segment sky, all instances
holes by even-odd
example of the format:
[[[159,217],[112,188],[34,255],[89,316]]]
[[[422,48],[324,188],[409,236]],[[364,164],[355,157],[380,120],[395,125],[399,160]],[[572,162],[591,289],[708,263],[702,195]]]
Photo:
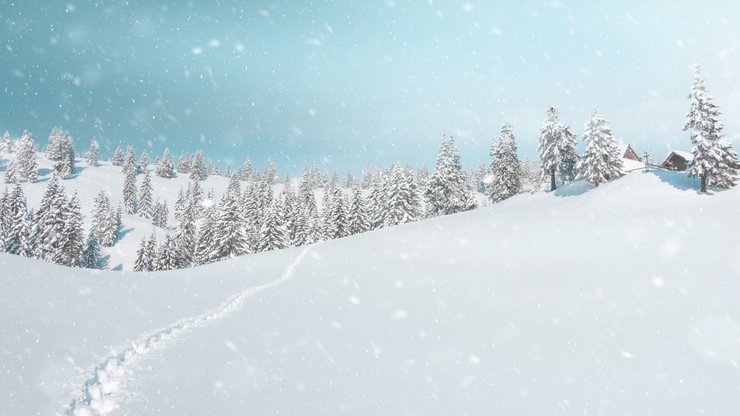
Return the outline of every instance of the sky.
[[[466,167],[489,162],[488,149],[504,123],[513,123],[521,157],[536,158],[539,132],[547,107],[554,104],[579,137],[595,106],[610,121],[617,139],[661,159],[670,149],[689,150],[688,134],[682,130],[692,80],[691,65],[701,63],[708,88],[722,111],[728,138],[740,148],[740,44],[740,3],[731,0],[697,1],[430,1],[151,1],[85,2],[0,0],[0,133],[7,129],[14,137],[27,129],[43,144],[54,125],[70,131],[82,151],[95,136],[106,154],[119,144],[130,144],[155,156],[168,146],[174,155],[202,148],[212,162],[239,167],[247,156],[259,167],[273,159],[282,170],[297,174],[307,161],[340,171],[403,161],[433,166],[442,134],[455,135]]]

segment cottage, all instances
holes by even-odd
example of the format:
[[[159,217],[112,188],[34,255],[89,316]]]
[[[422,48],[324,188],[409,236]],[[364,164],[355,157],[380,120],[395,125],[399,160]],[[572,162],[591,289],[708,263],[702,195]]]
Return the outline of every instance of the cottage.
[[[684,171],[687,169],[688,165],[693,159],[693,154],[689,152],[681,151],[671,151],[668,155],[665,160],[661,165],[661,167],[669,170],[680,171]]]
[[[634,149],[628,144],[621,144],[619,148],[620,150],[620,154],[623,160],[623,165],[625,172],[628,172],[644,168],[644,163],[643,165],[642,160]]]

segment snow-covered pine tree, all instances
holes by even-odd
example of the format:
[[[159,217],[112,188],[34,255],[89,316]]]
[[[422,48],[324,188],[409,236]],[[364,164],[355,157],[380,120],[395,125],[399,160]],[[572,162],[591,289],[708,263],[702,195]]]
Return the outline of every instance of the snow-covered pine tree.
[[[460,160],[459,152],[452,136],[444,136],[435,167],[435,171],[429,181],[425,194],[429,214],[434,216],[451,214],[475,208],[475,200]]]
[[[0,154],[6,154],[11,153],[12,148],[12,144],[10,135],[8,131],[5,131],[5,132],[0,140]]]
[[[147,266],[147,270],[152,271],[156,269],[156,265],[157,249],[158,246],[155,233],[152,233],[150,237],[147,241],[147,246],[146,244],[147,251],[149,255]]]
[[[247,157],[244,162],[242,168],[239,170],[238,175],[241,181],[248,181],[252,180],[253,172],[253,168],[251,160]]]
[[[230,181],[228,188],[221,200],[218,210],[218,218],[216,222],[215,233],[213,240],[213,245],[209,257],[211,261],[219,260],[231,257],[239,256],[250,252],[250,244],[240,204],[241,197],[240,186],[238,178],[234,177]]]
[[[174,177],[174,165],[171,159],[169,149],[165,148],[162,157],[159,162],[155,167],[155,172],[157,176],[165,178],[170,178]]]
[[[161,228],[165,228],[167,227],[169,211],[167,205],[166,201],[161,204],[158,199],[154,206],[154,211],[152,217],[152,221],[153,225]]]
[[[188,205],[183,213],[178,225],[176,237],[176,260],[177,268],[183,268],[190,267],[193,263],[197,240],[196,231],[194,206]]]
[[[598,111],[598,109],[594,109],[591,119],[586,123],[583,137],[586,144],[586,149],[578,164],[579,179],[589,181],[597,186],[613,178],[623,175],[623,162],[608,122],[601,115]]]
[[[413,174],[405,170],[400,164],[396,164],[392,168],[388,183],[385,222],[385,226],[391,226],[415,221],[419,219],[421,215],[421,210],[418,192],[415,185]]]
[[[683,129],[685,131],[690,131],[691,137],[693,159],[688,163],[687,176],[700,178],[701,192],[707,192],[707,186],[711,185],[721,188],[729,188],[736,185],[740,165],[730,142],[726,140],[723,130],[724,126],[719,117],[721,113],[712,96],[707,92],[704,80],[701,74],[701,68],[697,65],[695,69],[694,80],[689,98],[690,106]]]
[[[362,233],[369,230],[369,223],[364,199],[359,185],[355,183],[353,189],[352,198],[349,206],[347,222],[347,234],[352,235]]]
[[[91,214],[92,222],[92,227],[101,246],[109,247],[111,246],[116,242],[111,238],[114,234],[114,224],[111,222],[113,217],[111,203],[107,193],[104,191],[100,191],[94,201],[93,209]]]
[[[80,257],[79,266],[83,268],[93,269],[97,269],[101,268],[101,247],[94,227],[92,227],[89,232],[83,249]]]
[[[151,174],[149,170],[145,169],[141,185],[139,189],[139,207],[138,214],[143,218],[151,218],[153,214],[153,195],[152,197],[153,188],[151,180]]]
[[[179,173],[185,174],[190,172],[191,167],[191,163],[192,163],[190,154],[186,153],[182,153],[179,158],[178,161],[176,170]]]
[[[32,257],[35,246],[35,241],[33,237],[33,225],[35,222],[33,209],[27,215],[15,221],[15,225],[20,229],[18,233],[20,246],[17,254],[24,257]],[[19,215],[21,212],[19,209]]]
[[[197,240],[194,258],[194,265],[202,265],[211,262],[211,254],[214,244],[215,228],[218,218],[218,213],[217,208],[214,204],[209,204],[206,209],[202,217],[202,221],[200,225],[200,232],[197,233]]]
[[[265,171],[265,179],[267,184],[272,185],[277,184],[279,179],[279,172],[277,166],[274,161],[270,161]]]
[[[218,165],[217,165],[214,163],[209,166],[208,175],[211,176],[222,176],[222,174],[221,170]]]
[[[492,202],[499,202],[509,198],[519,193],[522,185],[521,168],[518,157],[513,127],[507,123],[502,127],[500,136],[498,142],[494,142],[491,147],[490,154],[492,158],[491,167],[491,181],[488,187],[488,195]]]
[[[18,175],[22,178],[26,179],[30,182],[36,182],[38,173],[38,166],[36,158],[36,145],[30,133],[26,131],[24,131],[19,140],[16,155],[16,167]]]
[[[154,270],[160,271],[173,270],[177,268],[177,262],[176,253],[177,249],[175,240],[173,236],[168,233],[165,237],[165,241],[161,244],[157,252],[156,259],[153,266]]]
[[[98,165],[99,153],[99,147],[97,142],[95,138],[93,138],[87,151],[84,156],[87,162],[88,166],[92,167],[96,167]]]
[[[181,187],[179,191],[178,190],[178,195],[174,204],[174,218],[179,221],[180,220],[185,209],[186,202],[187,196],[186,191]]]
[[[115,150],[111,159],[111,165],[116,166],[122,166],[124,161],[124,155],[122,149],[118,145]]]
[[[128,145],[125,157],[122,166],[122,171],[124,174],[133,173],[134,175],[138,174],[138,170],[139,170],[137,158],[134,147],[132,145]]]
[[[7,167],[7,169],[4,176],[4,183],[9,184],[13,184],[17,183],[16,169],[15,165],[15,161],[9,161]]]
[[[149,161],[149,157],[148,153],[145,149],[141,154],[138,164],[139,166],[139,170],[144,173],[148,172]]]
[[[113,225],[111,232],[111,239],[113,243],[117,242],[123,229],[123,206],[119,202],[119,204],[115,211],[112,212],[111,224]]]
[[[568,126],[560,122],[559,117],[558,110],[552,106],[547,109],[547,118],[541,128],[539,147],[539,156],[542,170],[541,174],[543,178],[549,178],[550,186],[550,190],[553,191],[557,188],[556,176],[560,174],[562,180],[573,180],[574,176],[574,167],[578,160],[577,154],[575,150],[576,138],[570,130]]]
[[[2,210],[0,228],[2,228],[2,241],[0,241],[0,249],[11,254],[22,255],[30,258],[32,248],[31,243],[31,226],[32,226],[27,208],[27,203],[21,186],[17,182],[13,188],[4,192],[0,209]]]
[[[124,167],[125,172],[123,190],[123,203],[126,214],[132,214],[136,213],[138,203],[137,198],[136,175],[136,168],[130,165],[128,168]]]
[[[12,218],[10,212],[10,192],[6,186],[0,198],[0,251],[6,252],[9,238]]]
[[[62,258],[63,248],[63,237],[65,229],[66,219],[66,210],[67,200],[58,174],[54,174],[48,183],[36,213],[36,219],[32,233],[34,239],[35,245],[33,254],[35,258],[49,262],[58,262]]]
[[[57,260],[57,263],[72,267],[79,267],[81,256],[83,249],[84,239],[80,200],[77,192],[75,192],[70,200],[65,213],[65,223],[61,241],[62,252]]]
[[[330,196],[330,200],[328,208],[328,215],[325,215],[325,222],[326,237],[330,239],[346,237],[347,233],[346,231],[347,221],[347,211],[342,192],[335,179],[327,190],[327,191]]]
[[[193,157],[190,168],[190,179],[197,181],[201,181],[205,179],[207,174],[207,169],[202,150],[198,150]]]
[[[369,229],[377,229],[385,226],[386,222],[388,195],[388,190],[386,186],[387,182],[384,178],[382,172],[377,172],[373,177],[371,181],[371,190],[367,201],[367,205],[369,225]]]
[[[287,247],[284,228],[280,220],[279,210],[277,201],[274,201],[268,208],[261,226],[258,251],[267,251],[286,248]]]
[[[64,137],[67,133],[60,127],[53,127],[49,136],[47,145],[44,150],[46,159],[52,161],[57,161],[61,160],[65,157],[64,144]]]
[[[149,254],[146,238],[142,238],[140,245],[136,253],[136,259],[134,265],[134,271],[139,272],[150,271],[151,263],[150,252]]]

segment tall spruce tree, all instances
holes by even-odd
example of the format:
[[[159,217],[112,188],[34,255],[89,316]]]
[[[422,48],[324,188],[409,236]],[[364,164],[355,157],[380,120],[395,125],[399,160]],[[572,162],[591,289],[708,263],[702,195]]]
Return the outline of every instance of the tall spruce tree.
[[[97,142],[95,138],[93,138],[87,151],[84,156],[87,162],[88,166],[92,167],[96,167],[98,165],[99,153],[99,147]]]
[[[274,201],[268,208],[263,222],[261,226],[258,251],[267,251],[286,248],[287,246],[285,235],[285,230],[280,220],[279,210],[277,201]]]
[[[79,266],[83,268],[93,269],[97,269],[101,268],[101,248],[94,226],[90,230],[80,257]]]
[[[17,172],[21,178],[27,179],[30,182],[36,182],[38,175],[38,166],[36,156],[36,145],[30,133],[24,131],[19,140],[16,157],[16,166]]]
[[[155,172],[157,176],[165,178],[170,178],[174,177],[174,165],[171,159],[169,149],[165,148],[162,157],[156,165],[155,168]]]
[[[147,271],[151,271],[151,255],[149,252],[147,242],[145,238],[142,238],[140,245],[136,253],[136,259],[134,265],[134,271],[139,272]]]
[[[219,208],[218,218],[216,222],[216,232],[213,241],[213,246],[209,258],[212,260],[218,260],[247,254],[250,250],[250,246],[241,207],[239,205],[241,198],[240,187],[238,178],[234,177],[230,181],[227,191],[223,196],[220,203]]]
[[[475,208],[476,204],[460,160],[459,152],[452,136],[444,136],[439,151],[434,173],[430,179],[425,194],[429,214],[434,216],[451,214]]]
[[[136,213],[138,202],[137,198],[136,175],[135,167],[129,167],[128,169],[124,168],[126,172],[124,177],[123,194],[123,203],[126,214],[132,214]]]
[[[190,178],[195,181],[201,181],[205,179],[207,175],[207,169],[202,150],[198,150],[194,155],[191,163],[190,170]]]
[[[353,189],[352,198],[349,206],[347,222],[347,231],[348,235],[352,235],[362,233],[369,230],[370,226],[369,225],[368,217],[364,199],[359,185],[355,182]]]
[[[491,181],[488,187],[488,195],[492,202],[499,202],[509,198],[517,194],[521,191],[522,183],[522,174],[517,152],[518,151],[512,126],[507,123],[502,127],[500,136],[498,142],[492,143],[490,154],[492,158],[491,167]]]
[[[77,192],[75,192],[70,200],[65,213],[65,222],[63,234],[61,237],[62,241],[62,251],[58,263],[71,267],[79,267],[81,256],[84,246],[84,239],[80,200]]]
[[[10,135],[8,131],[5,131],[5,132],[0,140],[0,154],[6,154],[11,153],[12,149],[12,143]]]
[[[701,74],[701,69],[698,65],[695,69],[694,80],[689,98],[690,106],[683,129],[685,131],[690,131],[691,137],[693,159],[688,163],[687,176],[700,178],[700,186],[701,192],[707,192],[707,186],[712,185],[721,188],[729,188],[736,185],[740,165],[731,144],[727,141],[723,132],[724,126],[719,117],[721,113],[712,96],[707,92],[704,80]]]
[[[111,159],[111,164],[114,166],[122,166],[124,161],[124,155],[122,149],[118,146],[117,146],[114,151],[113,155]]]
[[[539,147],[539,156],[541,163],[541,173],[543,178],[549,178],[550,186],[550,190],[554,191],[557,187],[556,177],[560,174],[561,180],[572,181],[575,176],[575,165],[578,161],[578,157],[575,149],[576,139],[575,135],[571,132],[570,127],[560,121],[557,109],[551,106],[547,111],[547,118],[541,128]]]
[[[601,115],[598,111],[598,109],[594,109],[591,119],[586,123],[583,137],[586,144],[586,148],[583,156],[579,161],[578,169],[579,171],[579,179],[586,180],[597,186],[613,178],[623,175],[623,162],[609,124]]]
[[[385,226],[391,226],[416,221],[421,217],[421,204],[419,200],[418,191],[415,185],[415,179],[412,173],[407,170],[398,164],[392,167],[388,183],[388,198],[386,206]]]
[[[147,219],[152,217],[153,213],[153,195],[152,197],[153,188],[151,180],[151,174],[149,170],[144,170],[144,173],[141,185],[139,189],[139,199],[138,214],[142,217]]]
[[[63,252],[64,235],[66,220],[66,207],[67,203],[65,194],[58,174],[54,174],[48,183],[36,213],[36,220],[34,225],[33,234],[35,245],[33,254],[35,258],[49,262],[60,262]]]
[[[110,200],[107,193],[105,191],[101,191],[95,198],[93,208],[91,215],[92,219],[92,227],[101,246],[108,247],[112,246],[115,242],[114,236],[115,234],[115,226],[113,223],[113,214]]]

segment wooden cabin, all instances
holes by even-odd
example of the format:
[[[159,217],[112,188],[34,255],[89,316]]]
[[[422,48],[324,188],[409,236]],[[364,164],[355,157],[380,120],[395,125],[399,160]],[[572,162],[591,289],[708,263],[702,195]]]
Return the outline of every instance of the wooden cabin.
[[[628,144],[620,144],[619,147],[620,154],[622,158],[623,166],[625,172],[629,172],[645,168],[641,158],[635,150]]]
[[[642,160],[635,150],[630,146],[632,145],[626,145],[626,149],[625,147],[622,156],[625,159],[631,160],[639,162],[642,162]]]
[[[661,165],[661,167],[669,170],[680,171],[684,171],[688,168],[688,163],[693,160],[693,154],[689,152],[681,151],[671,151],[668,155],[665,160]]]

